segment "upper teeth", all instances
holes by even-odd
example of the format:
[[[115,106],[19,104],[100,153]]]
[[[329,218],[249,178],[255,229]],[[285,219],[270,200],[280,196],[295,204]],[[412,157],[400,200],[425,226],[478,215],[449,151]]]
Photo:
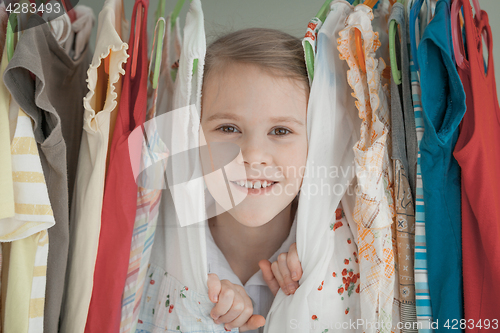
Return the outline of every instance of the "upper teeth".
[[[241,180],[241,181],[234,182],[240,186],[252,189],[252,188],[255,189],[265,188],[270,186],[274,184],[274,182],[270,181],[268,182],[265,180],[262,182],[259,180],[253,182],[249,181],[245,181]]]

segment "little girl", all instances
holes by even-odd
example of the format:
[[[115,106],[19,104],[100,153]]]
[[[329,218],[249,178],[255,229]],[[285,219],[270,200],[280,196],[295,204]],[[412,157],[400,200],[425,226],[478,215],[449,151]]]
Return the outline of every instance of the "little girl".
[[[237,144],[242,151],[235,163],[246,171],[246,178],[234,176],[229,172],[227,176],[228,183],[212,183],[206,178],[207,187],[217,202],[221,192],[230,192],[233,197],[244,196],[243,200],[233,208],[208,220],[207,245],[209,271],[208,284],[210,301],[216,303],[210,314],[217,324],[224,323],[226,330],[239,327],[240,331],[262,332],[262,327],[275,295],[280,287],[288,295],[295,291],[302,273],[295,246],[295,223],[296,198],[302,183],[308,148],[306,125],[306,114],[309,95],[309,84],[301,41],[297,38],[276,30],[252,28],[238,31],[218,39],[207,48],[202,95],[202,109],[201,124],[208,147],[212,142],[228,142]]]

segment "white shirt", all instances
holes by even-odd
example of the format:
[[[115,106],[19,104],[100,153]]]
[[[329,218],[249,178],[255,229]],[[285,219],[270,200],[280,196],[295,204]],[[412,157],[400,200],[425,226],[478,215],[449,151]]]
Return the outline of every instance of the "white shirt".
[[[225,257],[216,244],[206,221],[207,267],[208,273],[216,273],[220,280],[227,279],[232,283],[243,286],[249,297],[253,300],[254,314],[258,314],[266,317],[274,299],[274,295],[266,284],[260,269],[243,285],[238,276],[234,273]],[[278,255],[284,252],[288,252],[290,245],[296,241],[296,219],[294,219],[288,236],[281,246],[269,259],[271,263],[277,260]],[[248,331],[248,333],[263,333],[263,326],[257,330]]]

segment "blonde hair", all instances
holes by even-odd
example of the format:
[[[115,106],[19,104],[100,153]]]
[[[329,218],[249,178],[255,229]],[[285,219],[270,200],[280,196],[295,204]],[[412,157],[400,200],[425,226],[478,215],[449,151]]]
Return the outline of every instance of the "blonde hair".
[[[227,64],[236,63],[240,63],[256,65],[262,69],[270,71],[271,74],[295,79],[304,82],[308,88],[309,83],[302,44],[300,39],[279,30],[262,28],[250,28],[234,32],[219,38],[208,47],[206,52],[204,74],[204,79],[212,73],[222,69]]]

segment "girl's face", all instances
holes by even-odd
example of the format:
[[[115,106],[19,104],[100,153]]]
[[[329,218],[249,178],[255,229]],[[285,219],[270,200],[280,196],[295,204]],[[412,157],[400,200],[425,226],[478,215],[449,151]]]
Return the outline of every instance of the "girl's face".
[[[306,115],[308,96],[308,88],[296,80],[271,75],[255,65],[239,64],[232,64],[225,67],[223,73],[215,73],[206,78],[203,89],[201,125],[205,139],[212,152],[211,161],[204,164],[205,181],[211,194],[218,203],[227,200],[228,194],[232,197],[229,213],[242,225],[257,227],[268,222],[289,205],[299,192],[305,168],[307,153]],[[227,183],[207,176],[218,154],[213,152],[216,146],[215,142],[235,143],[242,152],[225,168]]]

